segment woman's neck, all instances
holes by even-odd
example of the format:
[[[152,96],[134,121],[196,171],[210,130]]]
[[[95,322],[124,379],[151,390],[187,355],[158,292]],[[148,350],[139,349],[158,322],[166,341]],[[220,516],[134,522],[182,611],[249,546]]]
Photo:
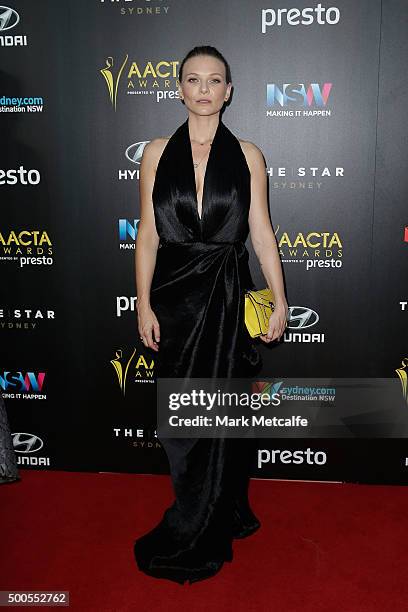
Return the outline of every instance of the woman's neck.
[[[190,140],[200,144],[205,144],[213,140],[216,130],[220,120],[219,113],[209,116],[200,116],[189,114],[188,123]]]

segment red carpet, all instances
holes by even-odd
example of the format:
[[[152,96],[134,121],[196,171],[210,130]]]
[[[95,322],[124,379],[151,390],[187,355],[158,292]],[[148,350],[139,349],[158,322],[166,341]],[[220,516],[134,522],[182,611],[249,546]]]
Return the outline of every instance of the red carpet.
[[[261,529],[248,539],[234,542],[234,558],[212,579],[182,586],[168,581],[151,578],[139,572],[133,558],[133,541],[156,523],[172,500],[171,482],[168,476],[151,476],[20,470],[21,482],[0,485],[1,517],[1,557],[0,590],[70,590],[70,610],[91,612],[147,610],[186,611],[234,610],[286,612],[339,611],[343,612],[408,611],[408,489],[404,487],[258,480],[251,480],[250,497],[253,508],[262,523]]]

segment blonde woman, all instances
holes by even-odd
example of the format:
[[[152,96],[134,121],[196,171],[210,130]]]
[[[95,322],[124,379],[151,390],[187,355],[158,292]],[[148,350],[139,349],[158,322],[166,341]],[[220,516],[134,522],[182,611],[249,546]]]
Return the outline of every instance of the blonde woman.
[[[268,212],[265,164],[261,152],[254,144],[238,139],[221,120],[220,112],[230,98],[232,85],[229,65],[218,50],[210,46],[193,48],[182,61],[179,74],[179,93],[189,115],[170,138],[156,138],[145,147],[140,168],[140,192],[141,216],[136,247],[136,272],[138,329],[143,344],[156,352],[157,376],[169,378],[205,377],[248,378],[259,372],[262,365],[261,357],[244,324],[244,291],[254,287],[250,272],[245,242],[250,230],[252,243],[268,285],[274,292],[276,307],[270,318],[268,333],[260,339],[267,344],[280,338],[286,326],[287,310],[280,259]],[[250,508],[247,494],[250,464],[250,440],[216,438],[186,439],[163,438],[161,442],[167,454],[176,501],[165,512],[159,524],[135,541],[134,552],[139,569],[151,576],[172,580],[181,584],[209,578],[218,572],[225,561],[232,561],[232,539],[245,537],[255,532],[261,524]]]

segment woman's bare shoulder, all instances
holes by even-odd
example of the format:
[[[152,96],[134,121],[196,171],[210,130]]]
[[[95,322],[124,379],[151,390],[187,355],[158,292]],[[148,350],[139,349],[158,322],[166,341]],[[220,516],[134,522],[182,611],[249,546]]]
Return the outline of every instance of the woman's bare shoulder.
[[[250,169],[253,165],[260,164],[265,165],[265,162],[263,154],[260,148],[255,144],[253,142],[240,139],[238,139],[247,162]]]
[[[151,140],[146,144],[143,150],[143,154],[142,159],[156,170],[158,163],[166,145],[168,143],[170,136],[168,137],[158,137]]]

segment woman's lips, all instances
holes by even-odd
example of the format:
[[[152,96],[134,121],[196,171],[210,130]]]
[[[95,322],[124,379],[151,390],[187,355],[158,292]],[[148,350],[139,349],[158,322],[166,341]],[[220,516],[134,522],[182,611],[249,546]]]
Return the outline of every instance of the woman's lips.
[[[197,100],[198,103],[205,104],[209,104],[212,102],[209,100]]]

